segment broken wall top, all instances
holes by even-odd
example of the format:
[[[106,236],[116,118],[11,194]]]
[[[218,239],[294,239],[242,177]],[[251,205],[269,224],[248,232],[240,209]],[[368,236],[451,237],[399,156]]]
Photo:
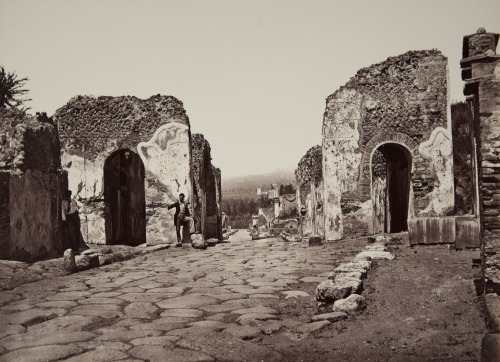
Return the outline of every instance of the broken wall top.
[[[318,145],[309,149],[306,153],[301,159],[295,172],[296,180],[299,186],[306,183],[313,182],[318,183],[323,179],[322,170],[322,147]]]
[[[204,182],[202,179],[203,175],[206,170],[204,170],[204,162],[208,162],[210,165],[211,156],[210,152],[211,150],[209,142],[204,138],[204,135],[200,134],[193,134],[191,143],[192,149],[192,158],[193,176],[196,189],[200,191],[200,187],[205,187]]]
[[[395,132],[406,134],[418,144],[429,138],[434,128],[439,126],[447,128],[448,118],[448,86],[447,81],[448,73],[447,58],[437,50],[424,50],[420,51],[410,51],[399,56],[389,58],[382,62],[362,69],[343,86],[327,98],[327,105],[324,117],[323,132],[324,137],[329,138],[345,137],[342,133],[359,132],[351,127],[358,127],[362,125],[363,131],[359,133],[360,137],[360,145],[366,144],[374,135]],[[351,115],[340,112],[346,102],[352,104],[351,112],[355,111],[357,115]],[[361,119],[362,123],[357,126],[348,119]]]
[[[57,130],[51,119],[47,118],[45,114],[39,115],[37,117],[26,114],[22,111],[0,108],[0,171],[4,171],[16,174],[21,174],[25,172],[29,169],[34,170],[39,170],[45,172],[58,171],[61,167],[59,142]]]
[[[73,98],[64,106],[58,109],[54,116],[59,128],[62,149],[76,154],[83,153],[89,158],[96,158],[99,153],[110,150],[130,148],[134,150],[139,142],[151,139],[157,129],[168,123],[175,122],[183,124],[189,127],[189,119],[183,107],[183,103],[174,97],[170,96],[155,95],[147,99],[141,99],[131,96],[114,97],[106,96],[97,97],[83,96],[77,96]]]

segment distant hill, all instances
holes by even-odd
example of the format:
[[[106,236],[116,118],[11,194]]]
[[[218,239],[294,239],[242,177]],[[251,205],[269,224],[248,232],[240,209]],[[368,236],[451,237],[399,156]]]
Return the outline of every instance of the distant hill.
[[[257,188],[261,188],[264,191],[268,191],[271,187],[272,184],[283,185],[291,184],[295,187],[296,183],[295,180],[294,169],[280,169],[269,173],[226,178],[222,177],[222,189],[223,197],[230,197],[234,196],[243,197],[257,197],[256,192]]]

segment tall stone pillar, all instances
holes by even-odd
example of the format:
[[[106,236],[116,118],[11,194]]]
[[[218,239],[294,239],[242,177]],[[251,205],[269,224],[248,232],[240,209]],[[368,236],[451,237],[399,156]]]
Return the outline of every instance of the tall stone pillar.
[[[476,146],[477,187],[477,195],[481,227],[481,242],[485,293],[493,292],[500,293],[500,151],[500,56],[495,53],[500,34],[488,33],[481,27],[476,34],[465,36],[463,42],[463,59],[461,60],[462,78],[465,82],[464,93],[473,111],[473,126]]]

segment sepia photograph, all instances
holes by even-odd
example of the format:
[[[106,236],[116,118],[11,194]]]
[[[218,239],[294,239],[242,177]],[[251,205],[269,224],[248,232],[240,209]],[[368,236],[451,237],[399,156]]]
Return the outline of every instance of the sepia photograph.
[[[496,0],[184,0],[0,0],[0,362],[223,361],[500,362],[500,75],[500,2]]]

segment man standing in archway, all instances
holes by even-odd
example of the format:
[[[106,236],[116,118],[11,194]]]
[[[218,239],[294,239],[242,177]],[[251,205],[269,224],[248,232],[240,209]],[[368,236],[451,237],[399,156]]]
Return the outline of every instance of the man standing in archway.
[[[168,206],[169,210],[175,207],[176,209],[174,217],[174,225],[176,226],[177,242],[177,246],[182,246],[182,240],[180,232],[180,227],[183,226],[183,228],[188,227],[191,234],[191,229],[193,225],[193,219],[190,212],[189,208],[189,204],[185,202],[185,196],[182,192],[179,196],[179,201],[175,202],[175,203]]]

